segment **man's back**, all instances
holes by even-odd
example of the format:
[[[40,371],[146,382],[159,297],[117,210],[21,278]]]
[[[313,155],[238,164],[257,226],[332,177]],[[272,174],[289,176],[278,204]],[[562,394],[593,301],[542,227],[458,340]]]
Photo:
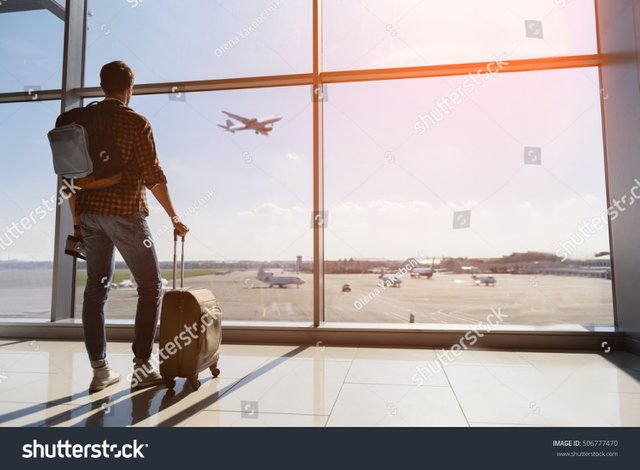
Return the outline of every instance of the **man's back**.
[[[166,183],[166,179],[158,160],[151,126],[147,119],[137,113],[117,99],[108,98],[97,106],[108,107],[110,119],[109,125],[124,166],[123,177],[120,183],[108,188],[97,190],[80,191],[77,198],[76,209],[78,214],[90,214],[108,216],[125,216],[141,212],[148,215],[148,207],[145,188],[151,188],[156,185]],[[105,151],[104,159],[110,158]]]

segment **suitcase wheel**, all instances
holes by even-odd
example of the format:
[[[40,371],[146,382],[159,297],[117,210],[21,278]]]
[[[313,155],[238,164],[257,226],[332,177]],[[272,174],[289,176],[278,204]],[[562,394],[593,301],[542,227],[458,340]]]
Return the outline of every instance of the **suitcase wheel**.
[[[163,378],[164,383],[169,390],[173,390],[175,388],[176,382],[174,378],[172,378],[166,377],[168,378]]]
[[[220,372],[219,367],[218,369],[217,365],[213,365],[215,366],[211,366],[210,369],[211,372],[213,377],[216,378],[219,376]]]
[[[198,379],[198,376],[196,375],[189,377],[188,380],[193,390],[196,391],[200,388],[201,385]]]

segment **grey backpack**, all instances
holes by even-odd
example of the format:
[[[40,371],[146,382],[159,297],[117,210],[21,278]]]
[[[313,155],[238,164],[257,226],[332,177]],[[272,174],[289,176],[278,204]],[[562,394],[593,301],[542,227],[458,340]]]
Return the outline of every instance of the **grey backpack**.
[[[123,174],[123,161],[116,145],[113,130],[113,117],[118,108],[124,106],[116,101],[93,102],[86,107],[73,109],[60,115],[56,122],[56,128],[47,133],[52,152],[54,169],[56,174],[67,180],[73,180],[75,185],[83,189],[102,189],[116,185],[121,181]]]
[[[85,178],[93,173],[93,163],[89,149],[89,136],[87,130],[81,125],[75,123],[53,129],[48,133],[48,137],[52,151],[54,170],[56,174],[68,180]]]

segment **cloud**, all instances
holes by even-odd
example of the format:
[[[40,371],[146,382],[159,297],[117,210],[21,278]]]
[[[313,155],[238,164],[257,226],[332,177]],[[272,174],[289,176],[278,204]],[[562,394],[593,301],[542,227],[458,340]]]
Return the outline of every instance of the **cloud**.
[[[433,208],[428,202],[416,200],[401,202],[395,202],[382,199],[370,201],[367,205],[369,209],[384,212],[429,212],[433,210]]]
[[[288,151],[286,154],[287,158],[291,160],[300,160],[300,157],[296,152],[292,151]]]
[[[357,203],[347,202],[334,207],[335,208],[329,208],[330,212],[334,212],[338,214],[345,214],[352,215],[359,214],[363,212],[363,208]]]
[[[264,203],[259,205],[253,210],[239,212],[237,217],[248,219],[253,219],[259,217],[276,217],[289,219],[304,214],[311,214],[311,209],[295,206],[290,208],[282,207],[273,203]]]

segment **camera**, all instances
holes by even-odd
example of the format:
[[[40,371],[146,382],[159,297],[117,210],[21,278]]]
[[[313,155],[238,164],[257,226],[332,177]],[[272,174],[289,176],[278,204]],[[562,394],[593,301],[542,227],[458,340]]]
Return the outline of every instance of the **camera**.
[[[86,248],[82,237],[68,236],[66,241],[65,250],[65,254],[72,256],[79,259],[86,260]]]

